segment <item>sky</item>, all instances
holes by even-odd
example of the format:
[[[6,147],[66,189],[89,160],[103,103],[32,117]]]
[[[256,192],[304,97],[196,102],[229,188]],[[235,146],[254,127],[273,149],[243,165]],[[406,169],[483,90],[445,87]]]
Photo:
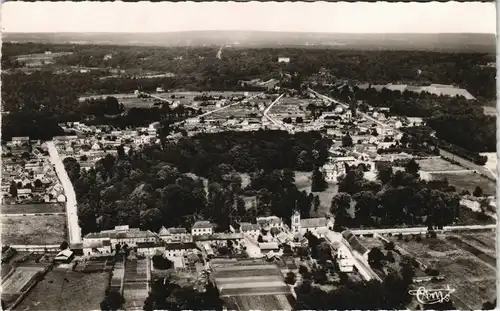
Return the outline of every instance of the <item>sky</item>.
[[[494,3],[465,2],[425,3],[363,3],[293,2],[286,3],[266,2],[206,2],[202,3],[186,2],[162,2],[158,3],[146,2],[134,3],[108,2],[8,2],[1,5],[2,30],[6,32],[158,32],[204,30],[243,30],[311,32],[364,33],[496,33],[496,12]]]

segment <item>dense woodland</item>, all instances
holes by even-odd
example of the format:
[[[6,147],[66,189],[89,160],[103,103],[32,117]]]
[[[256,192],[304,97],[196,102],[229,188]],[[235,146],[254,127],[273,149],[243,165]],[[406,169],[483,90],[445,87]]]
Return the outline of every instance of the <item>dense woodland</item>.
[[[163,146],[155,145],[137,151],[131,150],[126,154],[120,147],[117,158],[109,156],[97,162],[95,168],[87,172],[81,171],[76,160],[65,159],[66,168],[75,188],[79,205],[79,218],[83,232],[93,232],[123,224],[157,231],[162,225],[190,227],[197,218],[209,219],[215,222],[221,231],[227,230],[231,218],[251,220],[258,215],[275,215],[286,218],[290,217],[294,207],[298,208],[304,217],[308,217],[317,205],[318,199],[295,188],[293,170],[310,170],[326,161],[328,142],[316,132],[300,133],[293,136],[281,131],[259,131],[255,132],[228,132],[211,135],[199,135],[192,138],[183,138],[177,143],[165,142]],[[254,209],[246,210],[242,197],[246,196],[256,198],[259,203]],[[251,183],[243,189],[240,173],[250,173]]]

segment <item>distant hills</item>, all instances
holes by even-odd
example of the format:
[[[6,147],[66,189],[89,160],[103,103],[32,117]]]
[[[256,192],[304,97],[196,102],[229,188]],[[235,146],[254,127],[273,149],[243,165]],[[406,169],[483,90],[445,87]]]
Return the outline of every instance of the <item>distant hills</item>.
[[[275,32],[255,31],[187,31],[185,32],[142,33],[3,33],[4,42],[68,43],[77,44],[120,45],[159,46],[200,46],[225,45],[245,47],[290,47],[377,50],[420,50],[458,52],[481,52],[494,53],[496,49],[495,34],[462,33],[422,34],[364,34],[330,33]]]

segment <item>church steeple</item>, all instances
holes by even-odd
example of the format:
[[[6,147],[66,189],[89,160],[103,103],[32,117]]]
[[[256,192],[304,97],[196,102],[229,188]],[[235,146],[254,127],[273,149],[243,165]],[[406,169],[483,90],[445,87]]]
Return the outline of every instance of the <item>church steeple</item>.
[[[292,232],[296,233],[300,231],[300,226],[301,228],[300,221],[300,212],[296,209],[295,209],[291,219],[291,222]]]

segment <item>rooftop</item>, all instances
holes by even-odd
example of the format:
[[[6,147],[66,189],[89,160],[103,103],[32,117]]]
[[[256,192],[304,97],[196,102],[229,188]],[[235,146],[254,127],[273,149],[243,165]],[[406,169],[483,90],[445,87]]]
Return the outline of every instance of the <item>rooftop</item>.
[[[213,225],[209,222],[211,221],[196,221],[192,228],[195,229],[209,228],[213,228]]]
[[[316,218],[300,219],[300,223],[302,228],[309,228],[322,227],[326,227],[328,223],[329,219],[325,217],[321,217],[323,218]]]

